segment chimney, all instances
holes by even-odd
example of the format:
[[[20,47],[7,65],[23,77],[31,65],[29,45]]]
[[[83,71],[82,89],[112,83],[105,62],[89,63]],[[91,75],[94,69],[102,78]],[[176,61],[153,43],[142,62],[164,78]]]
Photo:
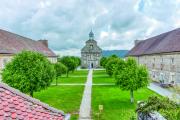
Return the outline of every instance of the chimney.
[[[48,46],[48,40],[37,40],[46,46],[47,48]]]
[[[135,46],[140,42],[144,40],[135,40],[134,42]]]

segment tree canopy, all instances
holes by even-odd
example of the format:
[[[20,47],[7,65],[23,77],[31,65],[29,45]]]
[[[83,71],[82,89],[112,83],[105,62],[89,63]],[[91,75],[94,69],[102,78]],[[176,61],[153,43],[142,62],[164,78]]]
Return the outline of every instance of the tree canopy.
[[[112,76],[116,67],[117,64],[120,59],[118,58],[113,58],[109,59],[109,60],[106,64],[106,71],[109,76]]]
[[[60,57],[59,62],[60,62],[64,64],[67,68],[67,78],[69,73],[71,70],[73,72],[80,64],[80,59],[78,57],[70,56],[65,56],[61,58]]]
[[[3,82],[4,82],[15,88],[16,88],[25,93],[29,93],[32,97],[33,96],[33,92],[38,91],[39,91],[48,87],[51,83],[55,76],[55,71],[53,66],[46,57],[39,53],[30,51],[23,51],[15,56],[12,60],[12,61],[8,63],[2,73]]]
[[[107,61],[107,57],[102,57],[100,60],[100,65],[105,68]]]

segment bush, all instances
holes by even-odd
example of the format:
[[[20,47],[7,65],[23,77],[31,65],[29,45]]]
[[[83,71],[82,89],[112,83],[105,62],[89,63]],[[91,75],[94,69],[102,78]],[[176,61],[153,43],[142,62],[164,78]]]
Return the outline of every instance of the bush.
[[[140,112],[146,114],[156,111],[160,112],[167,120],[179,120],[180,116],[180,105],[172,101],[171,101],[167,98],[161,98],[156,96],[153,96],[149,97],[147,101],[140,102],[139,104],[140,104],[138,108],[137,107],[136,112]]]

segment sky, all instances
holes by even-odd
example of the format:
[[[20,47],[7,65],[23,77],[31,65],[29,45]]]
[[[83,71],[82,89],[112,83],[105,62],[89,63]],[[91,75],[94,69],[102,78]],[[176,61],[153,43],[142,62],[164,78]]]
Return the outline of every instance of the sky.
[[[49,47],[57,54],[61,56],[66,55],[71,55],[80,56],[80,52],[81,48],[85,45],[85,41],[88,40],[88,35],[91,29],[92,29],[95,35],[95,39],[100,47],[104,50],[120,50],[124,49],[129,50],[134,46],[134,40],[143,40],[154,36],[180,27],[180,0],[0,0],[0,28],[20,35],[25,36],[34,40],[45,39],[49,41]]]

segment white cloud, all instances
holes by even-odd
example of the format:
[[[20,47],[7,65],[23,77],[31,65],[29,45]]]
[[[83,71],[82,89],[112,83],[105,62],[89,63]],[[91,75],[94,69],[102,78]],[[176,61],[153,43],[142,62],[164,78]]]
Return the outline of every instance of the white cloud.
[[[84,1],[80,0],[16,0],[1,0],[0,9],[0,28],[14,32],[37,40],[40,39],[48,39],[50,48],[58,53],[63,54],[72,54],[78,55],[80,54],[80,50],[83,46],[88,38],[88,34],[91,28],[93,28],[97,42],[104,49],[131,49],[134,43],[134,39],[143,39],[180,27],[180,0],[166,0],[168,1],[160,0],[132,0],[128,1],[122,0],[103,0],[99,1],[95,0],[88,0]]]

